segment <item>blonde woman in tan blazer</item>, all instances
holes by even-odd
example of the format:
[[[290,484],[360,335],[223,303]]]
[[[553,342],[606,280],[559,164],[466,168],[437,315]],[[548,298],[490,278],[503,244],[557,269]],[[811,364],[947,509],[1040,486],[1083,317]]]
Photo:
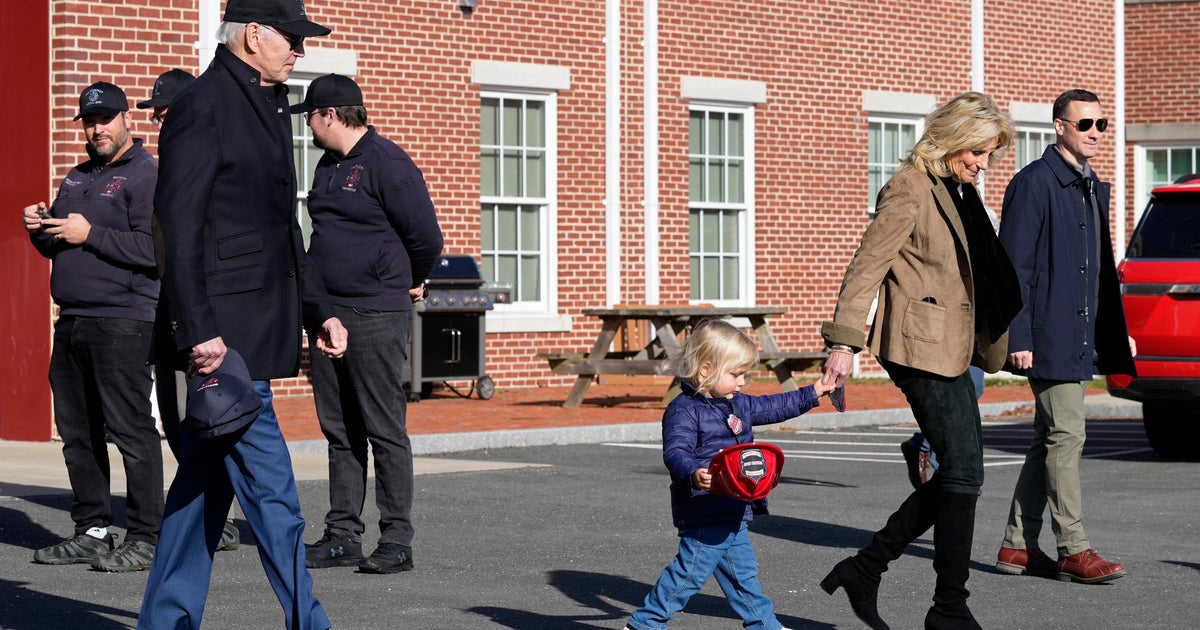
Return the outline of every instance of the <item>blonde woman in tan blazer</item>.
[[[822,334],[830,350],[823,381],[842,386],[850,373],[853,355],[867,346],[903,392],[941,464],[933,477],[910,495],[865,548],[836,565],[820,584],[830,594],[842,586],[856,615],[872,628],[889,628],[876,611],[880,576],[913,540],[934,526],[936,585],[932,606],[925,617],[925,628],[979,628],[966,603],[975,506],[983,480],[981,424],[969,364],[994,372],[1001,368],[1006,357],[1008,323],[1022,306],[1015,273],[995,234],[974,182],[996,154],[1013,142],[1013,124],[986,95],[969,91],[945,103],[926,118],[926,131],[879,196],[876,214],[847,270],[832,321],[823,323]],[[877,291],[879,299],[870,339],[863,343],[868,314]]]

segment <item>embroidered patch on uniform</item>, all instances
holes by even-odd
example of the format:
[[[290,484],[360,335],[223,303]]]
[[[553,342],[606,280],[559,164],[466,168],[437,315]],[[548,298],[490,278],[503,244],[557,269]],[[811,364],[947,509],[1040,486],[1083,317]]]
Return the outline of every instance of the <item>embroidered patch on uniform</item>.
[[[739,474],[757,483],[767,475],[767,471],[765,459],[762,450],[758,449],[746,449],[739,454]]]
[[[123,186],[127,179],[125,176],[114,176],[106,185],[102,195],[108,197],[114,196]]]
[[[362,173],[365,168],[361,165],[355,165],[349,170],[342,190],[352,192],[356,191],[360,183]]]
[[[726,418],[726,424],[735,435],[742,433],[743,424],[742,420],[732,413]]]

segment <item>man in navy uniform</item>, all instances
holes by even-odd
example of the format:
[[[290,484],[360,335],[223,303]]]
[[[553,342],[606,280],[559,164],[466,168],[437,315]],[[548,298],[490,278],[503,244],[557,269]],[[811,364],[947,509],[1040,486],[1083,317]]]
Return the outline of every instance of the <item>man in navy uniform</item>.
[[[69,171],[50,209],[42,202],[23,208],[24,225],[36,250],[52,260],[51,293],[59,307],[49,371],[56,420],[73,494],[71,512],[76,534],[61,543],[35,551],[34,561],[43,564],[87,563],[102,571],[134,571],[150,568],[163,512],[161,440],[150,412],[151,375],[149,365],[159,281],[153,254],[151,221],[158,168],[154,159],[129,132],[128,101],[122,89],[108,82],[96,82],[81,92],[79,113],[90,159]],[[106,430],[122,454],[127,480],[127,531],[122,545],[114,550],[114,535],[107,530],[113,521],[109,483],[110,474]]]
[[[168,494],[160,549],[150,572],[138,628],[199,628],[215,551],[235,493],[258,545],[264,570],[282,606],[287,629],[328,629],[330,620],[312,592],[312,579],[304,566],[303,521],[288,451],[272,406],[270,380],[297,375],[301,361],[301,325],[314,333],[317,351],[339,357],[346,349],[346,332],[334,314],[320,278],[304,251],[295,211],[296,190],[290,116],[285,82],[304,51],[304,37],[327,35],[331,30],[308,20],[299,0],[229,0],[217,37],[219,43],[211,67],[175,97],[160,136],[161,184],[155,202],[164,240],[164,298],[176,349],[190,371],[207,375],[220,367],[229,347],[240,352],[263,406],[255,421],[233,434],[205,439],[186,418],[180,432],[180,466]]]
[[[413,467],[410,441],[406,429],[406,397],[402,386],[414,302],[423,300],[423,283],[441,253],[443,238],[422,173],[404,151],[369,127],[360,87],[349,77],[332,74],[313,80],[303,103],[291,107],[294,113],[302,113],[312,131],[314,144],[326,151],[317,166],[308,199],[313,231],[309,252],[326,285],[337,314],[356,342],[341,359],[312,356],[313,387],[321,428],[329,444],[330,504],[324,536],[307,550],[309,568],[356,565],[367,573],[394,573],[413,569],[411,508],[413,499]],[[368,442],[375,466],[376,502],[380,512],[378,548],[364,559],[360,540],[365,528],[361,518],[368,473]]]

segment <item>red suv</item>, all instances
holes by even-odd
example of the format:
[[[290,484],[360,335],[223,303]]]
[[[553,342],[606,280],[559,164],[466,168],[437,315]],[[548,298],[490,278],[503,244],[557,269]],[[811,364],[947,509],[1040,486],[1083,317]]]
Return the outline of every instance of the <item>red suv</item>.
[[[1200,175],[1187,175],[1172,184],[1156,188],[1133,234],[1124,259],[1118,268],[1128,329],[1137,346],[1136,366],[1138,377],[1108,376],[1107,383],[1111,395],[1142,401],[1145,432],[1152,447],[1166,459],[1200,460]]]

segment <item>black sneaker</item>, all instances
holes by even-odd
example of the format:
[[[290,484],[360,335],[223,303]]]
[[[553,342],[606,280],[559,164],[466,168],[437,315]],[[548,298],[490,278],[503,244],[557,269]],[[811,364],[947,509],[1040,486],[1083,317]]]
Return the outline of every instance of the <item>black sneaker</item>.
[[[90,563],[93,570],[109,572],[129,572],[149,570],[153,561],[155,546],[148,542],[140,540],[126,541],[113,551],[103,554]]]
[[[316,543],[306,546],[306,567],[311,568],[325,568],[343,566],[354,566],[363,561],[361,543],[326,532],[322,538]]]
[[[86,534],[78,534],[72,537],[52,546],[36,550],[34,556],[34,563],[57,565],[80,563],[89,564],[103,554],[110,552],[115,548],[115,535],[109,533],[102,540]]]
[[[395,543],[381,543],[371,556],[359,564],[359,570],[366,573],[389,574],[412,570],[414,568],[411,547]]]
[[[240,544],[240,533],[235,524],[231,521],[226,521],[217,547],[216,551],[230,550],[234,550],[238,548]]]

